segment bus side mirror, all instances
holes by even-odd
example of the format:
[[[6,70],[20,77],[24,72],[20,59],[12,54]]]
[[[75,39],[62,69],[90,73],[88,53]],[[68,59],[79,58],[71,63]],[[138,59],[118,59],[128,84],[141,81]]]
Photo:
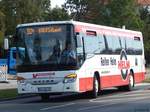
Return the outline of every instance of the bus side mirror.
[[[9,49],[9,42],[8,38],[5,38],[4,41],[4,49],[7,50]]]
[[[82,36],[81,35],[77,35],[76,37],[77,41],[77,47],[82,47],[83,45]]]

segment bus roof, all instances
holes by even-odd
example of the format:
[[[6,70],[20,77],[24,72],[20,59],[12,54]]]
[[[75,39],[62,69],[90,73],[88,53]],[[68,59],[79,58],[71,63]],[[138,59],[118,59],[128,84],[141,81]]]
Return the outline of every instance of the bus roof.
[[[142,36],[142,33],[140,31],[136,31],[125,29],[113,27],[107,26],[99,25],[88,23],[76,21],[71,21],[73,20],[69,21],[54,21],[42,22],[28,23],[24,24],[20,24],[16,27],[19,28],[20,27],[35,26],[45,25],[56,24],[72,24],[76,26],[79,25],[80,26],[93,27],[93,31],[95,28],[103,28],[101,29],[116,31],[128,33],[134,33]]]

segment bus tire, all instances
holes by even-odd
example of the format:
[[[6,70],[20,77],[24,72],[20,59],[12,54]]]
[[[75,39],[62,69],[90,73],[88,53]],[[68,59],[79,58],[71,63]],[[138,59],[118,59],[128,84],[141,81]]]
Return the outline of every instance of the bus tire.
[[[41,100],[44,101],[48,101],[49,99],[49,94],[45,94],[47,93],[43,94],[45,93],[41,94],[40,93]]]
[[[125,86],[121,86],[117,88],[121,91],[129,91],[133,90],[135,84],[134,75],[132,71],[131,71],[129,75],[129,84]]]
[[[130,72],[129,77],[129,83],[126,87],[126,90],[129,91],[133,90],[135,83],[134,79],[134,75],[133,72]]]
[[[96,98],[98,96],[99,92],[99,88],[100,84],[99,86],[99,81],[97,77],[95,76],[94,75],[93,82],[93,90],[91,92],[91,96],[92,98]]]

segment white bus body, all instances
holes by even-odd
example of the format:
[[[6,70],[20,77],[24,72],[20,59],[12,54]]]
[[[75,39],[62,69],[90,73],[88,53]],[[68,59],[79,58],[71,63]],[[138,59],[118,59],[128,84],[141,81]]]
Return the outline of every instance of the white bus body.
[[[21,33],[16,35],[17,40],[23,31],[26,31],[25,44],[28,42],[28,39],[32,38],[36,30],[31,28],[38,27],[44,27],[43,29],[37,28],[40,35],[47,35],[52,36],[49,34],[56,33],[60,33],[62,36],[63,27],[59,28],[55,26],[56,25],[70,25],[73,27],[67,27],[66,29],[72,28],[73,36],[74,41],[75,39],[75,45],[76,57],[77,61],[75,66],[70,65],[65,65],[63,70],[62,66],[60,66],[58,68],[51,65],[44,67],[40,64],[42,59],[46,60],[48,56],[44,56],[49,53],[48,49],[47,52],[43,50],[47,47],[47,43],[42,39],[42,45],[41,51],[43,52],[41,60],[38,63],[31,64],[21,65],[22,64],[17,65],[18,87],[18,91],[20,94],[25,93],[37,93],[43,95],[47,95],[53,93],[58,93],[75,92],[80,93],[84,92],[91,91],[93,97],[96,97],[98,92],[106,88],[115,87],[131,90],[135,83],[139,83],[143,81],[145,76],[145,62],[144,55],[143,38],[141,32],[127,30],[123,29],[104,26],[85,23],[73,21],[65,21],[61,22],[46,22],[27,24],[18,25],[17,30]],[[49,38],[45,37],[48,41],[54,41]],[[54,25],[53,29],[49,25]],[[26,46],[28,52],[29,47],[27,45]],[[61,40],[62,44],[65,41]],[[29,53],[24,55],[30,55]],[[22,47],[21,45],[17,47]],[[39,65],[39,67],[34,67]],[[19,64],[19,57],[18,62]]]

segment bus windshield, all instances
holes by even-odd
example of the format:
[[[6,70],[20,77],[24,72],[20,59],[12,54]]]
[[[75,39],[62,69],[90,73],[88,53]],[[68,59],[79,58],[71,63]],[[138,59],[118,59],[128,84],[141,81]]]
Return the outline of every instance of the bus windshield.
[[[52,67],[54,67],[58,68],[58,66],[64,67],[63,66],[63,65],[68,66],[76,66],[76,57],[75,42],[73,36],[73,26],[71,25],[46,25],[44,27],[43,25],[39,26],[21,27],[17,29],[17,47],[25,48],[25,51],[23,55],[20,50],[16,50],[18,51],[18,59],[17,63],[19,66],[24,65],[29,65],[27,66],[33,65],[31,66],[43,65],[41,66],[48,65],[52,65]]]

